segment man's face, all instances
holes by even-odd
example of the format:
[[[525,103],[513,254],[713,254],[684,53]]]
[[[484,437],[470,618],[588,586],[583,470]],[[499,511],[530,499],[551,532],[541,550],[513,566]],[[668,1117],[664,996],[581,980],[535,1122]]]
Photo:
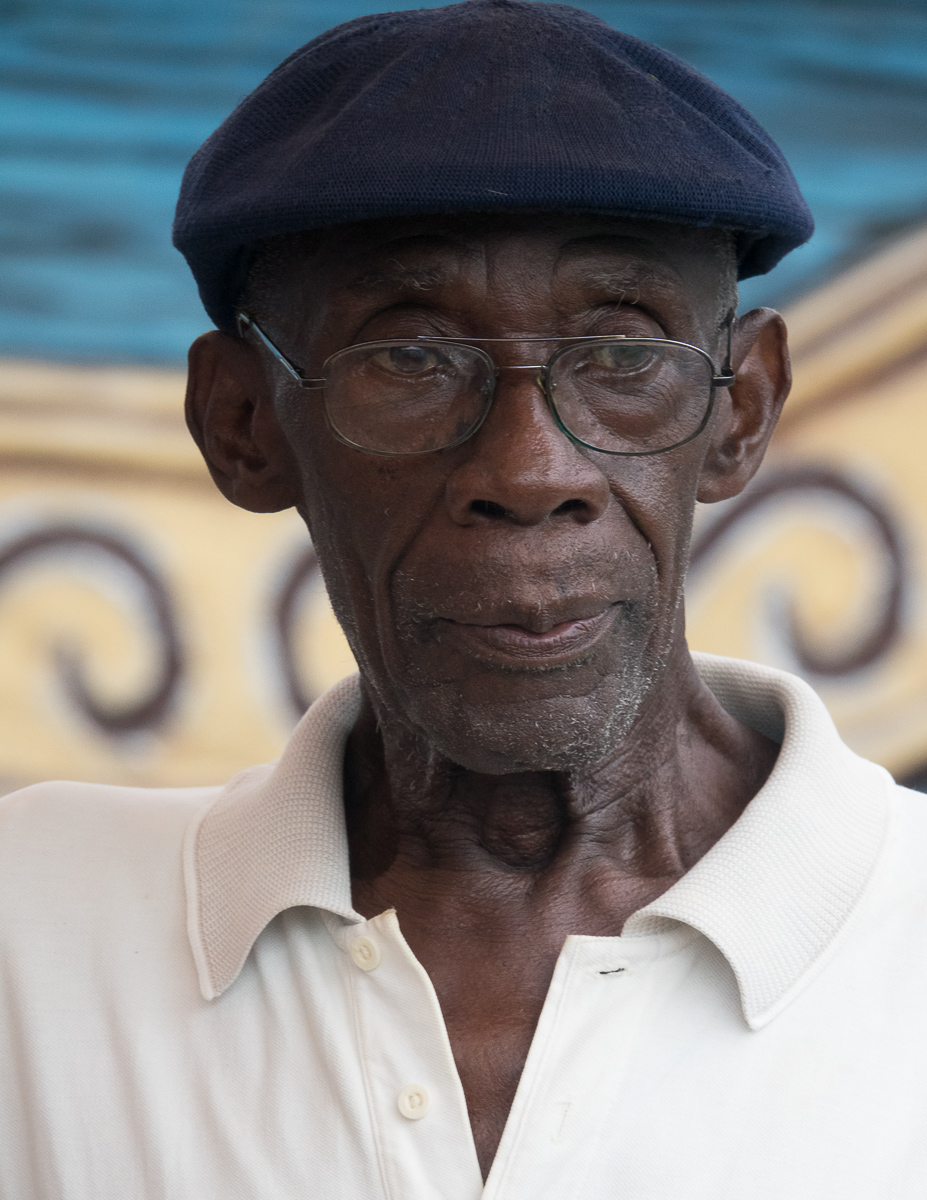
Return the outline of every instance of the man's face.
[[[300,505],[310,529],[332,598],[381,719],[405,723],[450,760],[489,773],[578,767],[598,760],[615,748],[675,654],[684,652],[681,595],[693,509],[712,426],[685,447],[648,457],[618,457],[577,446],[558,428],[532,372],[501,371],[491,412],[476,434],[460,446],[418,456],[381,457],[342,445],[326,427],[321,393],[296,390],[267,359],[278,417],[297,467]],[[338,349],[372,339],[439,336],[473,339],[620,334],[671,338],[704,347],[720,364],[724,264],[709,236],[664,225],[591,218],[422,218],[363,225],[329,236],[319,249],[294,260],[280,282],[283,318],[268,321],[268,331],[311,376]],[[557,346],[517,343],[487,347],[499,365],[543,363]]]

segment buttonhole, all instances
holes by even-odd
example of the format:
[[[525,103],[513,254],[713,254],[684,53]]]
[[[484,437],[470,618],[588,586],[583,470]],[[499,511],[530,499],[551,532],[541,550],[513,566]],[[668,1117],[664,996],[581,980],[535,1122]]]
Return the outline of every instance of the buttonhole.
[[[626,967],[620,967],[615,969],[600,971],[599,974],[602,975],[607,975],[621,973],[625,971]]]

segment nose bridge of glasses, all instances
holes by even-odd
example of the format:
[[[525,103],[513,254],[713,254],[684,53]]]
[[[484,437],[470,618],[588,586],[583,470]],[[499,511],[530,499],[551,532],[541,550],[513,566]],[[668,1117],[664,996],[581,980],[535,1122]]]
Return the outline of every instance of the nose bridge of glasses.
[[[496,392],[501,378],[504,378],[504,374],[510,372],[517,373],[512,378],[512,383],[517,386],[519,382],[526,384],[532,384],[543,395],[546,406],[549,408],[551,404],[551,399],[548,386],[548,364],[510,364],[496,365]],[[533,373],[533,379],[525,373]]]
[[[503,372],[534,372],[534,384],[542,391],[546,393],[547,385],[548,368],[547,364],[496,364],[495,368],[497,377]]]
[[[535,409],[538,399],[542,410],[547,410],[547,416],[541,420],[551,420],[559,428],[560,424],[552,407],[552,400],[548,383],[549,370],[548,363],[512,363],[494,364],[495,372],[495,385],[493,391],[493,405],[497,404],[500,398],[500,393],[508,393],[522,411],[526,411],[523,406],[528,400],[528,408]],[[537,399],[529,401],[532,391]],[[531,420],[537,420],[537,412]]]

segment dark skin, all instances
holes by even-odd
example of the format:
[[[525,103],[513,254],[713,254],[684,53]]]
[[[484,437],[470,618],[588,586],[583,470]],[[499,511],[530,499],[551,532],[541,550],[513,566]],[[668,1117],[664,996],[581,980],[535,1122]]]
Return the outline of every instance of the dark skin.
[[[777,313],[761,309],[738,319],[733,340],[737,386],[720,392],[707,430],[686,446],[648,458],[619,458],[580,448],[559,431],[530,372],[502,372],[487,423],[463,446],[417,457],[382,458],[341,445],[326,427],[318,393],[298,391],[254,340],[207,333],[191,349],[188,421],[217,483],[232,502],[259,512],[295,505],[307,520],[333,602],[361,669],[364,703],[346,753],[345,790],[355,907],[367,917],[395,907],[404,936],[435,984],[465,1094],[484,1178],[494,1157],[563,941],[568,934],[617,936],[629,915],[667,890],[729,829],[772,770],[777,747],[727,714],[697,676],[686,648],[681,597],[694,505],[738,494],[758,468],[790,383],[784,326]],[[366,339],[444,334],[469,338],[622,333],[673,338],[703,347],[721,364],[723,263],[710,236],[665,225],[595,217],[407,218],[332,232],[312,251],[294,255],[279,279],[282,316],[253,314],[310,375],[337,349]],[[499,364],[542,362],[555,348],[513,344],[491,350]]]

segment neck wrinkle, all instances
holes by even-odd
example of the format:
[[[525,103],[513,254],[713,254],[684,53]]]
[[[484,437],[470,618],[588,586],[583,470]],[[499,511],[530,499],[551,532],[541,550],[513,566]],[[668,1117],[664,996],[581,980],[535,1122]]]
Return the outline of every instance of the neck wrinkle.
[[[391,722],[378,724],[368,699],[349,742],[345,794],[353,878],[367,883],[388,872],[396,862],[421,871],[516,874],[538,877],[607,860],[612,870],[629,877],[678,879],[739,816],[750,794],[720,806],[697,772],[685,769],[693,742],[705,740],[733,744],[738,734],[725,726],[739,724],[725,714],[693,673],[694,687],[675,687],[672,705],[653,695],[630,732],[605,761],[570,772],[528,772],[500,776],[479,775],[448,761],[413,732]]]

